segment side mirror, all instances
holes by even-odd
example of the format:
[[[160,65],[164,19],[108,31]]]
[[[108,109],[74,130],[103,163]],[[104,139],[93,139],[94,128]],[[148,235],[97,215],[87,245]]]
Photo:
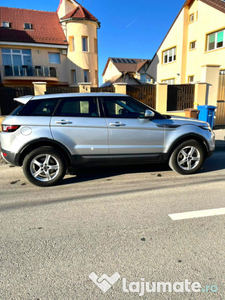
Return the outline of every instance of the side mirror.
[[[150,118],[154,117],[155,113],[153,111],[149,110],[145,110],[145,114],[144,117],[146,118]]]

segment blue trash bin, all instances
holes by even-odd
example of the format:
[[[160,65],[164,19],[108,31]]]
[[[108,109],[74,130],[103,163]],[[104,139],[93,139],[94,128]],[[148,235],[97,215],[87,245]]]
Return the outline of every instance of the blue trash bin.
[[[199,116],[199,120],[208,122],[213,130],[214,121],[215,111],[217,107],[209,105],[202,105],[197,107],[197,109],[200,111]]]

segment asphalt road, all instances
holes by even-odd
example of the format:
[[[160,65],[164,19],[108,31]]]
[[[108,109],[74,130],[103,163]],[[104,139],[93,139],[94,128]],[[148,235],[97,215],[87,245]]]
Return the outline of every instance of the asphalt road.
[[[225,299],[225,216],[223,215],[173,221],[168,214],[212,209],[225,207],[225,152],[221,151],[215,153],[205,164],[200,173],[190,176],[179,176],[164,166],[150,166],[89,170],[74,176],[67,176],[59,187],[41,188],[33,186],[27,182],[20,168],[11,168],[7,165],[0,165],[0,300],[17,299],[65,300],[70,299],[88,300],[115,299]],[[179,287],[185,280],[201,283],[201,290],[207,286],[208,292],[159,292],[145,292],[143,296],[139,296],[141,283],[151,282],[180,282]],[[88,277],[93,271],[99,277],[106,273],[109,277],[117,272],[120,278],[105,294]],[[101,279],[102,284],[110,284]]]

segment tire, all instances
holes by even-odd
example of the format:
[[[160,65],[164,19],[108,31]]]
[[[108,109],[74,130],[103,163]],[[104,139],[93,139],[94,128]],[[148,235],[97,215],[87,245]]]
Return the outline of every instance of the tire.
[[[173,152],[171,156],[170,155],[169,164],[170,168],[176,172],[183,175],[193,174],[197,172],[202,166],[204,162],[205,159],[205,155],[203,147],[200,143],[195,140],[188,140],[177,146],[177,147]]]
[[[62,154],[53,148],[45,146],[47,147],[41,147],[34,150],[25,156],[23,163],[23,170],[24,174],[29,181],[33,184],[38,186],[45,187],[52,186],[58,184],[63,178],[65,174],[66,170],[66,163],[65,159]]]

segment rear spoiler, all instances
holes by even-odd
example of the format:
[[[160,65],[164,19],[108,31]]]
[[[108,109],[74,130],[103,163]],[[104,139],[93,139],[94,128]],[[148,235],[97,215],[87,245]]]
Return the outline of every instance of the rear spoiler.
[[[27,96],[17,97],[19,98],[14,98],[13,100],[21,103],[25,105],[25,104],[35,96],[32,95],[25,95]]]

